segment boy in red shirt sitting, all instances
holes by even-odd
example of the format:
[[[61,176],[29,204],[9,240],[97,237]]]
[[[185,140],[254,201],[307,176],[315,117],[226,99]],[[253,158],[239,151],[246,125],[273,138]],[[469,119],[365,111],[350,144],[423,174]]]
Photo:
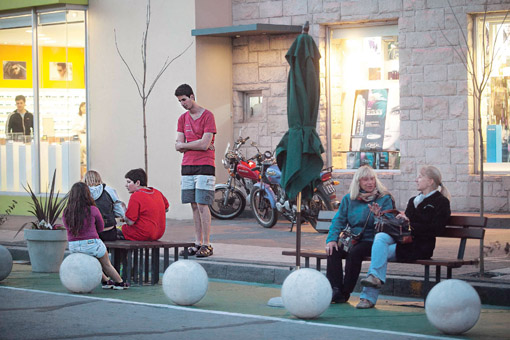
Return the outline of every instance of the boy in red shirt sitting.
[[[126,188],[131,195],[125,215],[125,224],[118,231],[118,239],[145,241],[152,241],[160,239],[164,235],[166,224],[166,213],[169,207],[169,203],[163,194],[159,191],[151,187],[147,187],[147,176],[144,170],[140,168],[131,170],[125,175],[126,181]]]

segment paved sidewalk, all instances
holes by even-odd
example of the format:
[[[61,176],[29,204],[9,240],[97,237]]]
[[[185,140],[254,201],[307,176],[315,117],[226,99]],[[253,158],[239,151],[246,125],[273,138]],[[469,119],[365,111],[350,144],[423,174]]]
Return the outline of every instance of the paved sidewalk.
[[[281,255],[282,250],[295,250],[296,232],[289,232],[291,223],[281,220],[271,229],[266,229],[257,224],[253,218],[238,218],[224,221],[213,219],[212,226],[212,242],[214,249],[214,255],[208,258],[203,258],[199,260],[209,272],[211,277],[263,283],[281,283],[295,263],[295,258]],[[486,229],[485,245],[492,246],[493,250],[485,259],[486,278],[476,277],[480,269],[472,265],[453,270],[453,277],[476,283],[482,286],[498,287],[497,294],[510,292],[510,257],[504,250],[506,243],[510,243],[510,229]],[[22,231],[15,238],[14,236],[23,223],[33,220],[31,217],[11,216],[0,229],[0,243],[12,247],[18,246],[22,251],[26,247]],[[174,220],[168,219],[167,229],[162,239],[166,241],[193,241],[193,220]],[[388,272],[390,278],[414,278],[419,281],[423,279],[423,266],[390,263]],[[317,233],[310,225],[304,224],[302,229],[302,249],[315,250],[323,250],[327,234]],[[438,239],[435,256],[440,257],[453,258],[457,255],[458,241],[446,239]],[[468,240],[465,258],[477,258],[479,254],[479,242]],[[366,272],[370,263],[363,263],[362,272]]]

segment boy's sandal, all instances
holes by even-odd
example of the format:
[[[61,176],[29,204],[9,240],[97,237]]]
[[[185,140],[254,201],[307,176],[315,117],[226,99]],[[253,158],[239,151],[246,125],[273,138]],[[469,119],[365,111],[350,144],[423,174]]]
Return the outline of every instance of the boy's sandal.
[[[201,246],[200,245],[196,245],[193,247],[189,247],[187,248],[188,252],[188,256],[192,256],[196,254],[200,250]],[[181,250],[179,254],[180,256],[184,256],[185,255],[184,250]]]
[[[208,245],[202,245],[198,252],[196,254],[197,257],[208,257],[212,255],[213,255],[213,250],[212,246]]]

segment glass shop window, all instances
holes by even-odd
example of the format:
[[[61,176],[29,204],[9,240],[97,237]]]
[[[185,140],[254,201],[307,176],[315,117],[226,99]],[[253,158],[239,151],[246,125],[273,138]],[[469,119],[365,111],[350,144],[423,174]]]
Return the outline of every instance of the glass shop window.
[[[510,95],[510,18],[504,19],[504,15],[488,15],[485,20],[485,26],[483,15],[476,17],[475,38],[477,73],[482,75],[483,69],[483,59],[487,63],[493,59],[492,68],[488,67],[486,71],[491,71],[487,85],[482,95],[481,111],[482,131],[485,149],[484,170],[490,172],[510,172],[510,166],[510,115],[509,111]]]
[[[329,58],[330,113],[332,165],[337,169],[356,169],[367,163],[375,169],[399,169],[400,151],[399,66],[398,31],[397,25],[360,28],[340,28],[330,30]]]
[[[244,98],[244,102],[245,106],[244,110],[245,114],[244,122],[248,122],[253,119],[259,119],[262,115],[262,107],[263,99],[261,90],[256,92],[249,92],[245,93]]]

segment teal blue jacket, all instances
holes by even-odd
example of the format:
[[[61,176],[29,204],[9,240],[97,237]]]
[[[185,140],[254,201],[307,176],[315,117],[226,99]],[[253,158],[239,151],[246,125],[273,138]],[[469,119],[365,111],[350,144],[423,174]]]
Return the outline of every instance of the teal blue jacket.
[[[360,233],[364,226],[369,212],[368,203],[360,200],[351,200],[350,194],[346,194],[343,198],[336,214],[332,221],[327,238],[326,243],[333,241],[338,241],[340,232],[349,224],[355,234]],[[373,214],[371,214],[364,232],[360,241],[373,241],[375,233],[374,225],[375,221]],[[379,198],[369,203],[378,203],[381,207],[382,210],[393,209],[393,202],[391,196],[388,194]]]

